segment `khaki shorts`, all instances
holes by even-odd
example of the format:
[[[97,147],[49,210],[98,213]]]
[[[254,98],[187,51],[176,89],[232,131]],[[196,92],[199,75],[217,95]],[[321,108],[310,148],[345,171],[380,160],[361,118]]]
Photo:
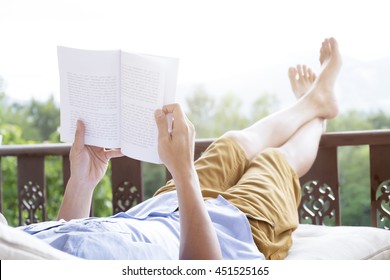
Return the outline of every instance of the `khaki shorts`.
[[[226,137],[217,140],[209,147],[195,163],[204,199],[214,198],[221,195],[247,215],[250,224],[254,240],[260,251],[265,255],[266,259],[284,259],[292,243],[291,233],[298,227],[298,208],[300,197],[300,186],[298,177],[280,153],[275,149],[267,149],[256,156],[252,161],[248,161],[243,151],[235,141]],[[156,194],[176,189],[172,180],[156,192]]]

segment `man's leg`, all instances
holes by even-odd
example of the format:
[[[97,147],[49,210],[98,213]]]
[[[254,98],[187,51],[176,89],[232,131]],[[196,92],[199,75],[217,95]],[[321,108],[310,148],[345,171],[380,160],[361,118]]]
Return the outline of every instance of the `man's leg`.
[[[324,42],[321,51],[323,70],[314,84],[308,93],[300,98],[296,104],[286,109],[259,121],[250,127],[241,131],[228,132],[220,139],[213,143],[196,164],[198,174],[202,189],[207,189],[208,193],[207,197],[213,197],[234,185],[241,177],[245,171],[250,160],[266,148],[273,147],[279,147],[283,145],[304,125],[315,119],[319,118],[319,116],[331,118],[337,114],[337,106],[333,94],[333,85],[341,63],[336,41],[332,39]],[[155,194],[175,190],[174,182],[170,181]]]
[[[299,176],[303,175],[310,168],[316,157],[319,141],[323,132],[324,118],[333,117],[337,112],[337,106],[333,94],[333,87],[341,62],[334,40],[324,42],[321,52],[321,62],[323,66],[323,70],[313,84],[314,74],[305,67],[299,67],[289,70],[289,75],[293,91],[299,100],[297,104],[311,95],[317,94],[316,90],[323,91],[323,103],[331,102],[334,110],[331,114],[327,115],[320,113],[309,119],[294,131],[287,127],[291,125],[291,120],[281,120],[279,115],[271,116],[273,122],[278,123],[288,131],[293,132],[290,136],[282,129],[276,131],[276,138],[280,134],[285,137],[283,145],[277,146],[279,139],[269,139],[270,146],[277,147],[270,149],[264,146],[264,150],[255,155],[248,165],[247,169],[237,184],[225,191],[222,195],[247,215],[255,242],[262,253],[269,259],[283,259],[287,254],[292,242],[291,235],[298,225],[299,221],[297,211],[300,198],[300,191]],[[268,120],[256,123],[260,138],[263,129],[269,125]],[[293,125],[298,126],[299,121]],[[293,109],[293,114],[297,114]]]
[[[318,150],[318,145],[322,135],[325,120],[317,118],[309,122],[303,126],[283,145],[277,149],[283,156],[287,161],[293,170],[297,173],[298,177],[301,177],[307,173],[313,164],[316,158]]]
[[[281,146],[278,150],[284,157],[299,177],[304,176],[311,167],[316,157],[318,150],[318,146],[322,133],[325,129],[326,124],[326,120],[318,118],[309,122],[299,129],[286,143]],[[307,93],[313,85],[316,78],[315,73],[305,65],[297,65],[297,68],[291,67],[289,69],[288,74],[292,90],[297,99],[299,99]]]
[[[307,94],[303,95],[295,104],[281,111],[275,113],[257,122],[251,126],[241,131],[234,131],[226,133],[225,136],[232,138],[242,147],[249,161],[260,152],[269,147],[279,147],[285,144],[302,126],[315,119],[330,119],[335,117],[338,112],[337,102],[333,93],[333,89],[341,64],[341,59],[337,43],[333,38],[324,41],[320,51],[320,61],[323,68]]]

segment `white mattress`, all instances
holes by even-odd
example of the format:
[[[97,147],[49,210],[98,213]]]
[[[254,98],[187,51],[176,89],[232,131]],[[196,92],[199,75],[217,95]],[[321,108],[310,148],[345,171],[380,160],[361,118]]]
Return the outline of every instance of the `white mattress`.
[[[301,224],[293,234],[293,245],[286,259],[291,260],[351,260],[374,259],[390,259],[390,231],[388,230],[370,227],[348,226],[333,226],[335,227]]]

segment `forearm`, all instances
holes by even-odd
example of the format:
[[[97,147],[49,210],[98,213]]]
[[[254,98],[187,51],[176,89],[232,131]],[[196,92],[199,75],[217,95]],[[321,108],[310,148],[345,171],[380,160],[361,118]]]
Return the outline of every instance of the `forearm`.
[[[221,259],[221,253],[219,244],[215,230],[204,204],[203,198],[201,194],[198,177],[194,167],[187,173],[183,173],[179,176],[174,177],[178,195],[180,216],[180,259]]]
[[[89,217],[92,199],[93,193],[93,188],[89,188],[80,184],[77,180],[75,180],[71,177],[69,180],[65,190],[64,196],[57,218],[59,220],[61,219],[68,220]]]
[[[204,204],[200,188],[198,177],[193,163],[194,155],[195,128],[185,115],[178,104],[163,105],[162,110],[156,110],[155,115],[156,122],[158,129],[158,150],[161,159],[171,173],[175,183],[178,195],[180,218],[180,259],[221,259],[221,253],[219,244],[215,230]],[[168,117],[172,117],[172,124],[168,124]]]

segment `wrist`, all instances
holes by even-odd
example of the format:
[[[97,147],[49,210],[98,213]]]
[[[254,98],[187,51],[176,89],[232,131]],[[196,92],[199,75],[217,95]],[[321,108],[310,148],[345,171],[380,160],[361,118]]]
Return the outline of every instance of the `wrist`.
[[[194,165],[192,163],[191,165],[185,166],[186,165],[181,165],[180,168],[178,168],[174,169],[171,173],[172,177],[175,181],[187,181],[192,178],[197,177],[197,173]]]
[[[199,195],[201,195],[199,178],[195,168],[191,168],[172,176],[173,179],[179,196],[182,195],[195,201],[195,197]]]
[[[80,194],[88,194],[93,193],[95,186],[96,185],[91,184],[77,178],[71,176],[69,179],[69,180],[66,187],[68,190],[68,188],[74,192]]]
[[[62,203],[58,214],[57,219],[63,219],[68,220],[72,219],[88,217],[89,215],[93,194],[94,188],[87,187],[82,183],[75,179],[76,178],[71,177],[67,183]]]

